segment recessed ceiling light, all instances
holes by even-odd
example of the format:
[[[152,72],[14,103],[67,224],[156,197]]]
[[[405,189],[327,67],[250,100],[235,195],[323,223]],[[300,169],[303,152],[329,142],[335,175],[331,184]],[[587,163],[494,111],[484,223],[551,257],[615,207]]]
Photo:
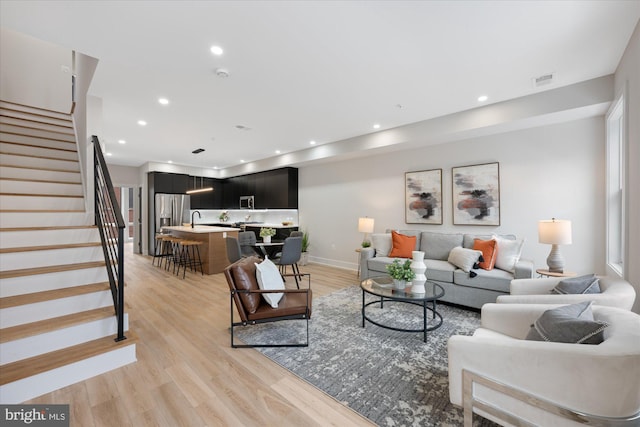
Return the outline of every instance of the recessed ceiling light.
[[[126,140],[121,139],[117,141],[119,142],[117,143],[122,144],[126,144]]]
[[[379,129],[380,128],[380,124],[377,124],[377,123],[373,125],[374,130],[375,129]]]
[[[170,164],[174,163],[170,160],[167,162]]]
[[[276,150],[275,152],[276,154],[280,154],[281,152],[281,150]]]
[[[224,50],[219,46],[214,46],[216,45],[212,46],[211,46],[210,50],[212,54],[219,56],[223,54]]]
[[[245,160],[241,159],[240,161],[241,163],[245,163]]]
[[[484,102],[488,100],[488,96],[484,95],[480,96],[479,96],[477,100],[479,101],[477,102]]]
[[[108,156],[112,156],[112,153],[108,152],[105,154]]]
[[[314,140],[310,141],[310,145],[315,145],[316,143],[316,141],[312,141]]]
[[[167,105],[169,104],[169,100],[166,98],[159,98],[158,101],[161,105]]]
[[[138,123],[141,126],[146,126],[147,124],[147,122],[143,120],[138,120],[137,124]]]

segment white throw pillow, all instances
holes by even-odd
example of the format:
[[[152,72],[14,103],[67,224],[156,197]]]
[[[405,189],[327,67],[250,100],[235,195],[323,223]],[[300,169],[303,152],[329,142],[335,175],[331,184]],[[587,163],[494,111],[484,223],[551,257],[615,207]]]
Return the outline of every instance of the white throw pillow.
[[[375,233],[371,235],[372,244],[375,250],[377,257],[387,257],[391,251],[392,245],[392,238],[390,233]]]
[[[462,270],[468,274],[482,254],[482,251],[463,248],[459,246],[454,248],[449,252],[448,262],[454,265]]]
[[[505,271],[514,272],[516,263],[519,261],[521,254],[524,240],[514,240],[506,239],[493,234],[492,238],[496,240],[498,249],[496,258],[495,267]]]
[[[259,288],[262,290],[276,290],[285,289],[284,281],[276,265],[266,257],[264,261],[260,263],[255,263],[256,267],[256,276]],[[284,293],[263,293],[262,295],[266,302],[270,304],[272,308],[276,308]]]

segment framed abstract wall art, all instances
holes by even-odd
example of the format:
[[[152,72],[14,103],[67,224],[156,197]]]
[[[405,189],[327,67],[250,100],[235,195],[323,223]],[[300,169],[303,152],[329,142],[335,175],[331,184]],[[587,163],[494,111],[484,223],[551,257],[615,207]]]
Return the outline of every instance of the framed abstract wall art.
[[[500,225],[500,194],[499,163],[491,163],[458,167],[452,167],[452,185],[453,225],[485,225],[496,226]]]
[[[416,172],[409,172],[405,173],[405,221],[409,224],[443,224],[442,203],[442,169],[429,170]]]

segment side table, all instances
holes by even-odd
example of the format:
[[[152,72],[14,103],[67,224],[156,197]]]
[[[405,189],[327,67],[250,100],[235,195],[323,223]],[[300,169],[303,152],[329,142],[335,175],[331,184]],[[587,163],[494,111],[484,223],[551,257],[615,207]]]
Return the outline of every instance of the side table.
[[[536,273],[541,277],[574,277],[578,274],[574,272],[565,271],[561,272],[552,272],[547,269],[536,269]]]

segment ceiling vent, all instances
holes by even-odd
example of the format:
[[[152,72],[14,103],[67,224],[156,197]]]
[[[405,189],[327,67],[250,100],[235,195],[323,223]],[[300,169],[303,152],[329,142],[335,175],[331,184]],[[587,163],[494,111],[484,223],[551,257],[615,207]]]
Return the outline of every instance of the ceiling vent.
[[[532,79],[533,87],[536,88],[547,86],[554,83],[556,78],[554,73],[550,73],[543,75],[539,76]]]

